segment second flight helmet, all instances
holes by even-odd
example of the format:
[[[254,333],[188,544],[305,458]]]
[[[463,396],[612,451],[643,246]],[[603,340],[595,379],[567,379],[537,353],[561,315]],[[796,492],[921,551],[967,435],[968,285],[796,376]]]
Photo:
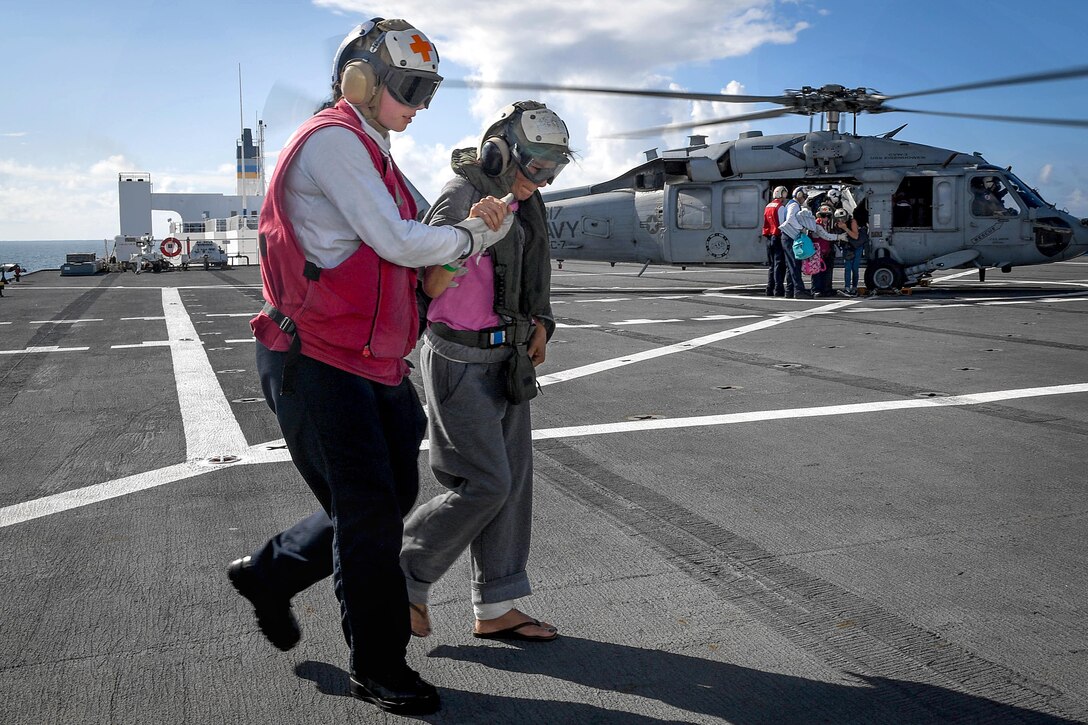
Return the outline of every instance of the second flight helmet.
[[[484,133],[478,153],[481,169],[490,176],[503,176],[515,168],[531,181],[538,184],[550,184],[570,160],[569,133],[565,122],[544,104],[534,101],[519,101],[503,108],[496,119]]]

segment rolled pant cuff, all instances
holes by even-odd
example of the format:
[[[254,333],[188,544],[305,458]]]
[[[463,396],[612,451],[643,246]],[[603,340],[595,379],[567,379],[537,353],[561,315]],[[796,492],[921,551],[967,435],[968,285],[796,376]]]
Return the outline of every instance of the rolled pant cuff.
[[[406,576],[405,579],[407,593],[409,602],[416,604],[427,605],[429,600],[429,591],[432,585],[428,583],[416,581]]]
[[[482,583],[478,582],[472,582],[472,600],[474,604],[501,602],[507,600],[515,600],[531,594],[531,587],[526,573],[522,571],[496,580]],[[411,596],[411,582],[409,582],[409,592]]]

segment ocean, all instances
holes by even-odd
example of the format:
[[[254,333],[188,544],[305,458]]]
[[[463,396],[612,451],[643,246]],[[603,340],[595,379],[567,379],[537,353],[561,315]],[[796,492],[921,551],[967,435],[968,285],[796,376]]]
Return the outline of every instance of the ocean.
[[[49,270],[58,270],[65,260],[68,253],[95,253],[100,257],[107,256],[107,242],[100,240],[59,240],[37,241],[0,241],[0,264],[17,263],[26,271]],[[112,245],[112,240],[108,243]]]

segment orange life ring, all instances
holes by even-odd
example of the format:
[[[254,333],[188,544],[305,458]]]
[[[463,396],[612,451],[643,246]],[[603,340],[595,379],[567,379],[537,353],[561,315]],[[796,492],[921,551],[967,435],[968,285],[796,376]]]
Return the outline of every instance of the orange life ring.
[[[164,256],[170,257],[174,257],[180,254],[182,247],[180,241],[173,237],[168,237],[161,242],[160,250]]]

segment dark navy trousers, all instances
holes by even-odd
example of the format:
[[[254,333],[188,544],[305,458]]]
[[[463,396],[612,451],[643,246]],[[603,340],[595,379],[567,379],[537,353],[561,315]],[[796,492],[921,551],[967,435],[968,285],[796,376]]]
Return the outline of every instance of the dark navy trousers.
[[[396,386],[385,386],[304,356],[298,358],[294,393],[280,394],[285,353],[273,352],[257,341],[257,366],[266,400],[275,413],[294,464],[321,505],[321,509],[273,538],[253,556],[256,572],[269,587],[289,598],[332,573],[335,593],[340,603],[344,634],[350,650],[352,673],[383,680],[403,670],[410,630],[405,581],[399,562],[404,518],[413,507],[418,491],[418,450],[426,431],[426,418],[413,385],[406,379]]]
[[[765,238],[767,242],[768,277],[766,291],[768,295],[783,295],[785,291],[784,284],[787,273],[787,263],[783,247],[781,235],[772,235]]]

